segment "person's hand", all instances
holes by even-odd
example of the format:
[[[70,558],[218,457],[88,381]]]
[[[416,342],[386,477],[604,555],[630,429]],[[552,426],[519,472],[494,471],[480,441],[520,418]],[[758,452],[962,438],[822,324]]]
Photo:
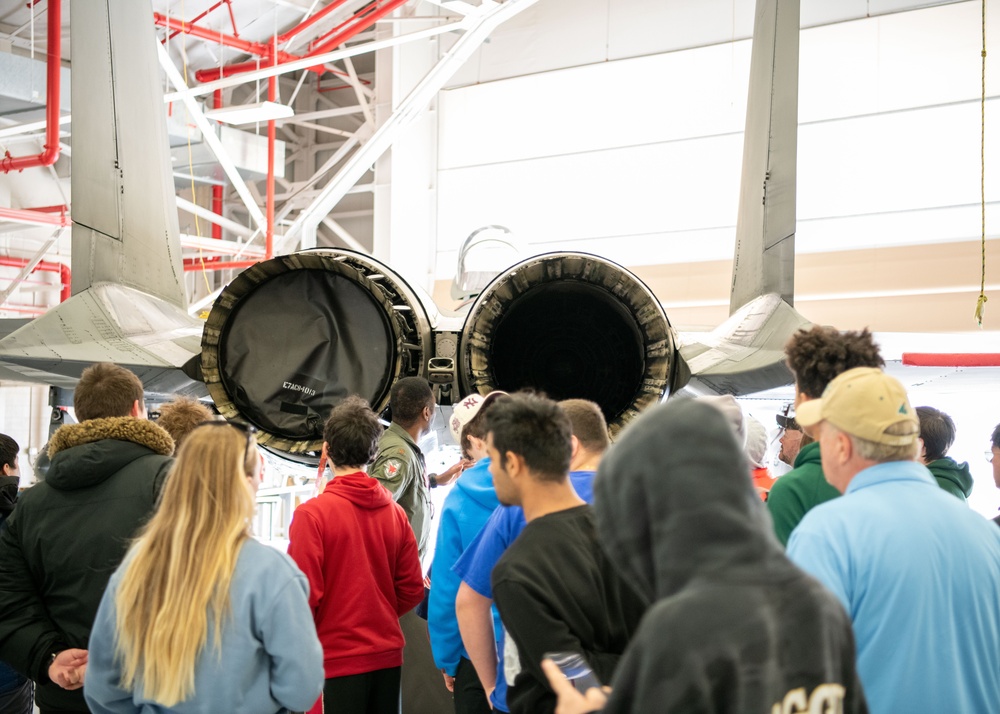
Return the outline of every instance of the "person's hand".
[[[543,659],[541,665],[552,689],[558,698],[555,714],[585,714],[602,710],[608,699],[607,693],[611,691],[606,687],[602,690],[595,687],[589,689],[585,695],[580,693],[566,677],[551,659]]]
[[[88,657],[88,651],[84,649],[71,648],[59,652],[49,667],[48,674],[51,681],[64,689],[75,690],[83,687]]]
[[[455,679],[451,676],[446,673],[442,669],[442,674],[444,679],[444,683],[446,687],[449,692],[454,692],[454,687]]]
[[[464,470],[474,465],[474,461],[467,459],[463,459],[458,462],[442,473],[436,476],[436,483],[440,486],[448,485],[455,481]]]

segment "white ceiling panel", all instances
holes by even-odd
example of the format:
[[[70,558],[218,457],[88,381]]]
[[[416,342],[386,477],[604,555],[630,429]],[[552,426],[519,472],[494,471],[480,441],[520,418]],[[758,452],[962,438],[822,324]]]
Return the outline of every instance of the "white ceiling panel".
[[[607,59],[611,60],[729,42],[750,37],[753,31],[754,0],[700,0],[696,2],[665,2],[661,0],[629,0],[625,2],[611,2],[607,15],[608,24]]]
[[[670,52],[749,38],[752,34],[755,0],[543,0],[495,32],[489,41],[447,85],[455,87],[600,62]],[[807,28],[913,10],[931,6],[955,4],[952,0],[941,1],[913,0],[802,0],[801,27]],[[962,4],[980,8],[979,1],[967,0]]]

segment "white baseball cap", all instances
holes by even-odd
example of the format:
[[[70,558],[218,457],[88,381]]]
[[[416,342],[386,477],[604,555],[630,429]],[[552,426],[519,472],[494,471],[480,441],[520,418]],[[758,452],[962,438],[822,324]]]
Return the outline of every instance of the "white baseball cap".
[[[506,396],[507,392],[497,390],[484,395],[476,393],[467,396],[454,405],[449,427],[456,444],[461,445],[461,437],[462,429],[479,413],[481,409],[494,401],[501,396]]]

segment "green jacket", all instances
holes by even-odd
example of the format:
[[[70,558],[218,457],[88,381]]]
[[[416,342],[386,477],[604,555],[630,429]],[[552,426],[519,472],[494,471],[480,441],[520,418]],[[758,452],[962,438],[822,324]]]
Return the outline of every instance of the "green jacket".
[[[51,465],[44,481],[33,485],[21,495],[0,542],[0,658],[37,682],[36,700],[41,710],[89,712],[81,690],[65,691],[49,681],[47,671],[51,654],[66,648],[87,648],[92,624],[110,577],[122,560],[131,540],[153,511],[172,462],[173,441],[163,429],[149,422],[127,416],[91,420],[61,427],[48,443]]]
[[[973,486],[973,480],[967,463],[958,463],[950,457],[945,457],[927,464],[928,468],[941,488],[965,501],[971,494]]]
[[[810,509],[841,494],[827,482],[822,470],[819,443],[814,442],[802,447],[795,461],[793,470],[782,476],[773,484],[767,500],[767,506],[771,514],[776,534],[781,543],[786,546],[791,533]]]
[[[378,454],[368,473],[383,484],[390,492],[395,500],[405,511],[417,541],[419,554],[423,557],[429,539],[430,523],[430,495],[425,473],[426,468],[424,456],[409,434],[393,421],[380,437]]]

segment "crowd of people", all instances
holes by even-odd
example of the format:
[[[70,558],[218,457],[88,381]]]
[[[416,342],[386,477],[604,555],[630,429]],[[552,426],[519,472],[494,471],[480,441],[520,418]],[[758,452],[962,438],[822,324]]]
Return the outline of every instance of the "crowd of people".
[[[671,399],[634,419],[612,444],[600,406],[580,398],[557,402],[531,392],[471,394],[456,404],[448,424],[463,458],[440,474],[429,473],[419,443],[436,413],[435,395],[423,378],[402,378],[391,388],[387,429],[364,400],[349,396],[332,409],[324,426],[321,458],[331,475],[322,492],[294,510],[287,554],[255,541],[250,530],[263,462],[250,427],[222,421],[196,400],[176,399],[149,421],[140,379],[119,365],[97,364],[85,370],[73,395],[77,422],[53,433],[45,479],[18,494],[18,444],[0,434],[0,712],[31,714],[34,701],[43,714],[153,712],[480,713],[825,712],[994,712],[1000,705],[1000,528],[967,507],[973,483],[968,466],[948,456],[957,432],[952,418],[934,407],[913,407],[903,386],[887,373],[871,334],[816,327],[796,333],[785,350],[795,381],[795,407],[776,417],[782,433],[778,457],[792,468],[775,480],[766,469],[767,430],[730,397]],[[1000,424],[989,441],[995,482],[1000,489]],[[451,485],[439,514],[433,511],[431,489]]]

